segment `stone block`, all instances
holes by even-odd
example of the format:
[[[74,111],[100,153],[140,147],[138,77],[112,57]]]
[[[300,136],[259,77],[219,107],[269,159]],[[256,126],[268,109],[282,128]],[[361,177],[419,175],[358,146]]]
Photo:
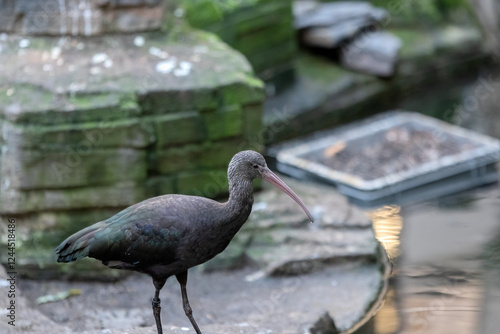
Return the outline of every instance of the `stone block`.
[[[169,174],[182,171],[191,171],[200,168],[200,160],[202,160],[203,152],[203,145],[197,144],[191,144],[178,147],[172,147],[165,150],[157,151],[156,154],[156,162],[152,162],[157,165],[151,168],[162,174]]]
[[[243,10],[233,14],[227,18],[228,23],[233,24],[235,32],[239,36],[243,36],[250,32],[255,32],[255,31],[272,29],[273,27],[287,25],[288,27],[292,27],[292,18],[291,1],[270,1],[272,2],[262,3],[256,6],[254,10]],[[288,29],[292,32],[293,32],[293,29]]]
[[[233,84],[221,87],[218,93],[221,103],[225,105],[243,105],[255,103],[260,103],[264,100],[265,96],[262,81],[255,79],[248,79],[247,82],[237,82]]]
[[[212,140],[216,140],[224,138],[237,136],[241,134],[243,125],[242,108],[238,105],[231,105],[219,108],[215,110],[203,113],[202,116],[205,122],[208,134],[208,139]]]
[[[103,23],[102,18],[103,14],[101,9],[97,8],[90,2],[85,4],[85,9],[80,8],[76,9],[65,1],[61,2],[54,0],[33,2],[33,5],[22,12],[22,28],[21,33],[31,35],[82,35],[86,36],[97,35],[103,32]]]
[[[30,213],[38,211],[45,211],[94,208],[119,207],[126,207],[145,199],[144,192],[143,182],[127,181],[107,186],[82,187],[66,189],[47,189],[29,190],[25,191],[12,188],[0,191],[1,214],[13,214]]]
[[[161,4],[153,7],[116,8],[109,13],[108,19],[110,19],[109,26],[106,30],[110,32],[134,32],[149,31],[158,29],[161,27],[163,15],[163,8]]]
[[[231,139],[209,143],[204,144],[203,157],[201,161],[201,166],[206,169],[220,169],[224,170],[223,178],[227,178],[226,174],[228,165],[233,155],[240,151],[239,147],[243,138],[237,137]]]
[[[221,21],[223,17],[222,9],[219,4],[211,0],[189,0],[184,2],[186,9],[186,18],[191,25],[198,28],[205,28],[213,24]]]
[[[243,108],[243,133],[244,139],[242,144],[238,147],[240,150],[245,149],[252,149],[257,151],[261,151],[264,140],[264,131],[262,126],[263,122],[263,107],[259,103],[254,105],[248,105]]]
[[[74,187],[83,187],[95,185],[113,184],[117,182],[132,180],[145,180],[147,171],[146,160],[146,152],[132,149],[97,149],[91,145],[73,147],[67,146],[64,151],[19,150],[11,147],[3,147],[0,169],[1,178],[3,186],[2,190],[7,191],[11,189],[21,190],[40,189],[52,189]]]
[[[171,194],[176,193],[175,187],[176,183],[176,179],[175,176],[156,176],[148,178],[146,185],[146,189],[147,187],[146,193],[148,198],[149,198],[166,194]]]
[[[295,44],[295,35],[292,15],[291,0],[279,1],[258,0],[254,1],[221,2],[189,0],[186,7],[186,17],[189,23],[195,27],[201,28],[218,34],[223,40],[246,56],[259,76],[276,65],[279,61],[275,59],[276,49],[279,53],[279,46],[291,43]],[[267,58],[259,63],[254,59],[253,55],[262,53],[271,46],[275,46],[275,53],[268,53]],[[297,48],[295,47],[289,50],[295,55]],[[286,60],[291,64],[293,55]]]
[[[18,123],[36,125],[48,125],[71,124],[85,122],[105,122],[139,116],[140,111],[133,94],[100,93],[96,94],[72,95],[55,95],[51,92],[43,88],[28,84],[20,84],[8,85],[2,86],[0,83],[0,89],[8,89],[12,92],[10,96],[4,95],[0,96],[0,116],[13,123]]]
[[[208,141],[201,144],[192,144],[179,147],[173,147],[165,150],[157,151],[156,156],[156,166],[155,170],[160,174],[170,174],[178,172],[218,169],[223,168],[225,171],[233,155],[239,151],[239,147],[242,140],[241,138],[234,138],[229,140],[212,142]]]
[[[133,148],[144,148],[155,142],[154,126],[150,123],[144,121],[138,118],[120,120],[82,123],[57,125],[52,126],[15,124],[5,121],[0,121],[0,142],[11,147],[26,149],[55,150],[63,150],[68,146],[78,147],[81,146],[89,146],[95,149],[128,147]]]
[[[221,169],[219,170],[201,171],[197,172],[181,173],[177,178],[176,183],[177,181],[176,191],[184,194],[208,197],[215,197],[227,193],[228,189],[227,177],[224,177],[228,174],[226,170]]]
[[[250,55],[253,66],[257,74],[264,78],[263,74],[276,68],[286,66],[292,62],[296,55],[297,47],[296,42],[291,42],[282,44],[279,45],[271,46],[257,53]]]
[[[365,34],[346,46],[340,56],[340,63],[344,68],[382,77],[390,77],[394,75],[398,60],[398,53],[401,46],[401,40],[390,33],[377,31]]]
[[[0,31],[5,32],[10,32],[14,30],[16,17],[15,10],[15,5],[16,5],[15,1],[1,1],[0,6],[2,6],[2,10],[0,12]]]
[[[115,7],[128,7],[147,6],[152,6],[156,5],[161,1],[159,0],[100,0],[96,3],[100,6],[107,6],[112,5]]]
[[[196,90],[174,91],[152,91],[139,95],[139,103],[144,113],[149,115],[152,114],[156,115],[181,111],[200,110],[205,110],[212,109],[217,107],[217,101],[214,90],[209,88],[201,88]]]
[[[295,31],[290,28],[292,25],[292,18],[284,19],[280,20],[279,24],[275,24],[272,28],[274,28],[271,35],[268,29],[251,32],[246,34],[232,43],[232,46],[247,56],[251,62],[252,54],[258,53],[269,47],[286,44],[290,41],[295,39]]]
[[[186,143],[199,142],[206,138],[206,129],[198,112],[185,112],[183,113],[170,114],[154,118],[154,122],[156,127],[157,139],[157,147],[162,148],[182,143]]]

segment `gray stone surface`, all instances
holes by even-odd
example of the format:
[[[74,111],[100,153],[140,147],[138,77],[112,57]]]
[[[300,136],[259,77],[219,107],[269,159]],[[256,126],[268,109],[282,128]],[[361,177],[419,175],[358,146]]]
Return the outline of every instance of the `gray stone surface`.
[[[324,3],[316,6],[310,10],[301,10],[295,18],[295,22],[294,24],[297,29],[302,29],[314,27],[331,26],[351,20],[359,19],[363,19],[368,23],[374,23],[382,20],[387,15],[386,11],[375,7],[368,2],[358,1],[334,1],[336,2]]]
[[[331,49],[342,46],[343,43],[359,34],[362,29],[368,26],[372,22],[369,22],[364,18],[355,17],[355,18],[327,26],[316,27],[308,29],[302,34],[302,40],[305,45],[311,47],[318,47]]]
[[[2,321],[0,321],[0,332],[5,334],[28,333],[67,333],[70,331],[64,326],[56,323],[48,318],[38,310],[32,307],[31,301],[24,296],[19,290],[19,276],[14,282],[14,289],[11,289],[10,279],[12,275],[8,275],[4,267],[0,265],[0,291],[2,298],[0,298],[0,314],[2,317]],[[12,320],[6,316],[11,313],[6,309],[11,306],[10,300],[14,300],[15,313],[14,326],[7,324]],[[8,291],[14,291],[15,299],[6,297],[13,292]]]
[[[393,34],[386,32],[380,31],[362,34],[351,43],[345,46],[342,50],[340,58],[340,64],[345,68],[365,73],[382,77],[389,77],[394,75],[398,60],[398,52],[402,45],[401,40]]]
[[[112,32],[134,32],[158,30],[161,26],[164,14],[164,5],[162,1],[154,0],[105,0],[93,1],[79,0],[75,1],[69,0],[50,0],[42,1],[20,0],[0,1],[0,31],[22,35],[49,35],[74,36],[78,35],[93,36]]]
[[[303,44],[310,47],[329,48],[329,49],[343,46],[343,44],[353,38],[366,28],[378,25],[389,14],[383,9],[374,7],[368,2],[355,1],[345,2],[341,1],[328,3],[317,3],[308,1],[302,5],[295,5],[295,27],[303,32],[300,34]]]

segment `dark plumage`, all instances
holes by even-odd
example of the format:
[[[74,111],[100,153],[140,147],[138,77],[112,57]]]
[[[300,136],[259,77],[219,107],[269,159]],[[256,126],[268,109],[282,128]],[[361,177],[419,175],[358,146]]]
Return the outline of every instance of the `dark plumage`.
[[[253,151],[241,151],[233,157],[228,168],[229,192],[229,200],[224,203],[201,197],[171,194],[152,198],[130,206],[112,217],[88,227],[70,236],[57,247],[55,251],[58,255],[57,262],[71,262],[87,256],[101,260],[103,264],[111,268],[131,270],[145,273],[151,276],[156,289],[153,301],[153,310],[158,332],[162,334],[159,293],[165,282],[170,276],[175,275],[180,283],[185,313],[190,320],[197,333],[202,334],[193,318],[186,291],[187,269],[207,261],[225,249],[231,240],[248,218],[253,204],[253,192],[252,181],[256,178],[263,178],[282,190],[294,199],[304,210],[312,222],[312,217],[303,203],[276,175],[269,170],[262,155]]]

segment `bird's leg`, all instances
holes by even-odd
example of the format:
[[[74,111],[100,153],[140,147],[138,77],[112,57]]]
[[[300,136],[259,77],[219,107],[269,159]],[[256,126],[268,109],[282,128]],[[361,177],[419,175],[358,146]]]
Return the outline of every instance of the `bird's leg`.
[[[152,300],[152,306],[153,312],[155,319],[158,334],[163,334],[161,321],[160,317],[161,311],[161,301],[159,297],[160,291],[164,285],[166,281],[167,280],[159,280],[153,279],[153,283],[155,287],[155,295],[153,299]]]
[[[192,310],[190,306],[188,298],[186,289],[187,277],[187,271],[183,272],[183,273],[176,275],[176,277],[181,287],[182,298],[183,302],[183,307],[186,315],[190,321],[195,330],[197,334],[202,334],[192,314]]]

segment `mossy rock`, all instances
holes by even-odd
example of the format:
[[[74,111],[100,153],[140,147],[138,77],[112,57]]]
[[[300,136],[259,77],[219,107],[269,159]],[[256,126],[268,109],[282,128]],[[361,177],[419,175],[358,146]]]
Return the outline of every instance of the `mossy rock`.
[[[279,74],[293,67],[284,68],[280,66],[286,60],[290,65],[297,51],[295,33],[293,26],[292,5],[292,0],[275,1],[265,0],[226,1],[194,0],[182,1],[186,10],[186,19],[192,26],[214,32],[230,45],[245,55],[249,60],[259,77],[266,79],[270,77],[269,72]],[[265,51],[274,47],[274,53]],[[261,55],[266,53],[265,58]]]

